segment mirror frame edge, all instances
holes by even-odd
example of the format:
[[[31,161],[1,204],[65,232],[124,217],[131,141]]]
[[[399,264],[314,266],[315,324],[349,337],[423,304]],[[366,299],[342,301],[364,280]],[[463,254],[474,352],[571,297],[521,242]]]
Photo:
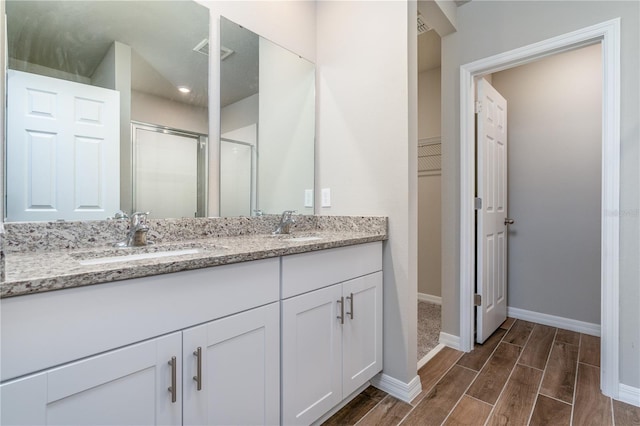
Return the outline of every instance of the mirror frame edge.
[[[4,168],[5,160],[6,121],[5,117],[6,107],[6,76],[7,35],[6,22],[5,0],[0,0],[0,98],[3,102],[0,102],[0,129],[1,133],[0,142],[0,234],[4,232],[4,223],[6,215],[5,211],[6,187],[5,172]]]

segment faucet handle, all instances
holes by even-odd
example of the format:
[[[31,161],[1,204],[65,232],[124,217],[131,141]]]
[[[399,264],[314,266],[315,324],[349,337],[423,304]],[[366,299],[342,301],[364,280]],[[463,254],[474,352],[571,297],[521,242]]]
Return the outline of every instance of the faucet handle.
[[[297,210],[286,210],[282,212],[281,222],[288,221],[292,223],[295,223],[295,219],[293,218],[293,214],[297,212]]]
[[[125,212],[122,210],[118,210],[114,215],[114,219],[128,219],[129,217],[126,212]]]

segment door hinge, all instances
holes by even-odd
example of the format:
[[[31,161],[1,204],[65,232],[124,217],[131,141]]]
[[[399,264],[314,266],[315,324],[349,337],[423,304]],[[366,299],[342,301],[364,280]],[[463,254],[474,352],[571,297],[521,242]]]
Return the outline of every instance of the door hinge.
[[[482,208],[482,199],[478,197],[474,198],[474,206],[475,210],[481,210]]]
[[[481,112],[482,112],[482,102],[480,101],[475,101],[474,108],[474,112],[477,114]]]
[[[482,298],[480,294],[474,294],[474,306],[481,306],[482,304]]]

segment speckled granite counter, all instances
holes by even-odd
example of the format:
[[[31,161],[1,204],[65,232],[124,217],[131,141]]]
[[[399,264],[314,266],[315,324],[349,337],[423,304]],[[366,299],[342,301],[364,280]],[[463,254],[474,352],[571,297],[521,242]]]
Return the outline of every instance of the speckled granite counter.
[[[5,238],[5,281],[0,284],[0,298],[16,296],[195,269],[326,249],[387,239],[387,218],[381,217],[300,216],[290,236],[272,236],[268,232],[278,220],[272,217],[250,218],[161,220],[151,221],[151,237],[157,243],[149,247],[118,249],[110,247],[115,237],[124,235],[126,224],[109,222],[44,223],[40,224],[7,224]],[[148,253],[163,252],[163,257],[118,261],[122,256]],[[91,264],[93,259],[108,263]]]

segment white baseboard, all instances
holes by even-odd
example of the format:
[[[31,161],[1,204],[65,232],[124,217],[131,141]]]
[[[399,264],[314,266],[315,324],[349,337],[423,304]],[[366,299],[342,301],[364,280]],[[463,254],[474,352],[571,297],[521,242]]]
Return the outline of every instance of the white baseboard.
[[[424,301],[440,305],[442,304],[442,298],[438,296],[431,295],[424,293],[418,293],[418,300],[420,301]]]
[[[405,402],[409,403],[420,393],[422,389],[420,378],[417,374],[408,384],[385,374],[381,373],[371,379],[371,384],[377,388],[382,390],[395,397]]]
[[[442,349],[446,346],[440,342],[439,344],[426,354],[423,358],[419,360],[417,366],[418,370],[421,368],[430,360]]]
[[[449,334],[442,332],[441,332],[439,336],[439,343],[443,344],[451,348],[458,350],[460,350],[460,337]]]
[[[600,324],[589,323],[572,319],[552,315],[530,311],[518,308],[511,307],[507,307],[507,316],[514,318],[534,322],[545,325],[564,329],[590,335],[600,337],[601,333],[601,328]]]
[[[618,400],[625,403],[636,406],[636,407],[640,407],[640,388],[637,388],[620,383],[619,386],[619,391]]]

